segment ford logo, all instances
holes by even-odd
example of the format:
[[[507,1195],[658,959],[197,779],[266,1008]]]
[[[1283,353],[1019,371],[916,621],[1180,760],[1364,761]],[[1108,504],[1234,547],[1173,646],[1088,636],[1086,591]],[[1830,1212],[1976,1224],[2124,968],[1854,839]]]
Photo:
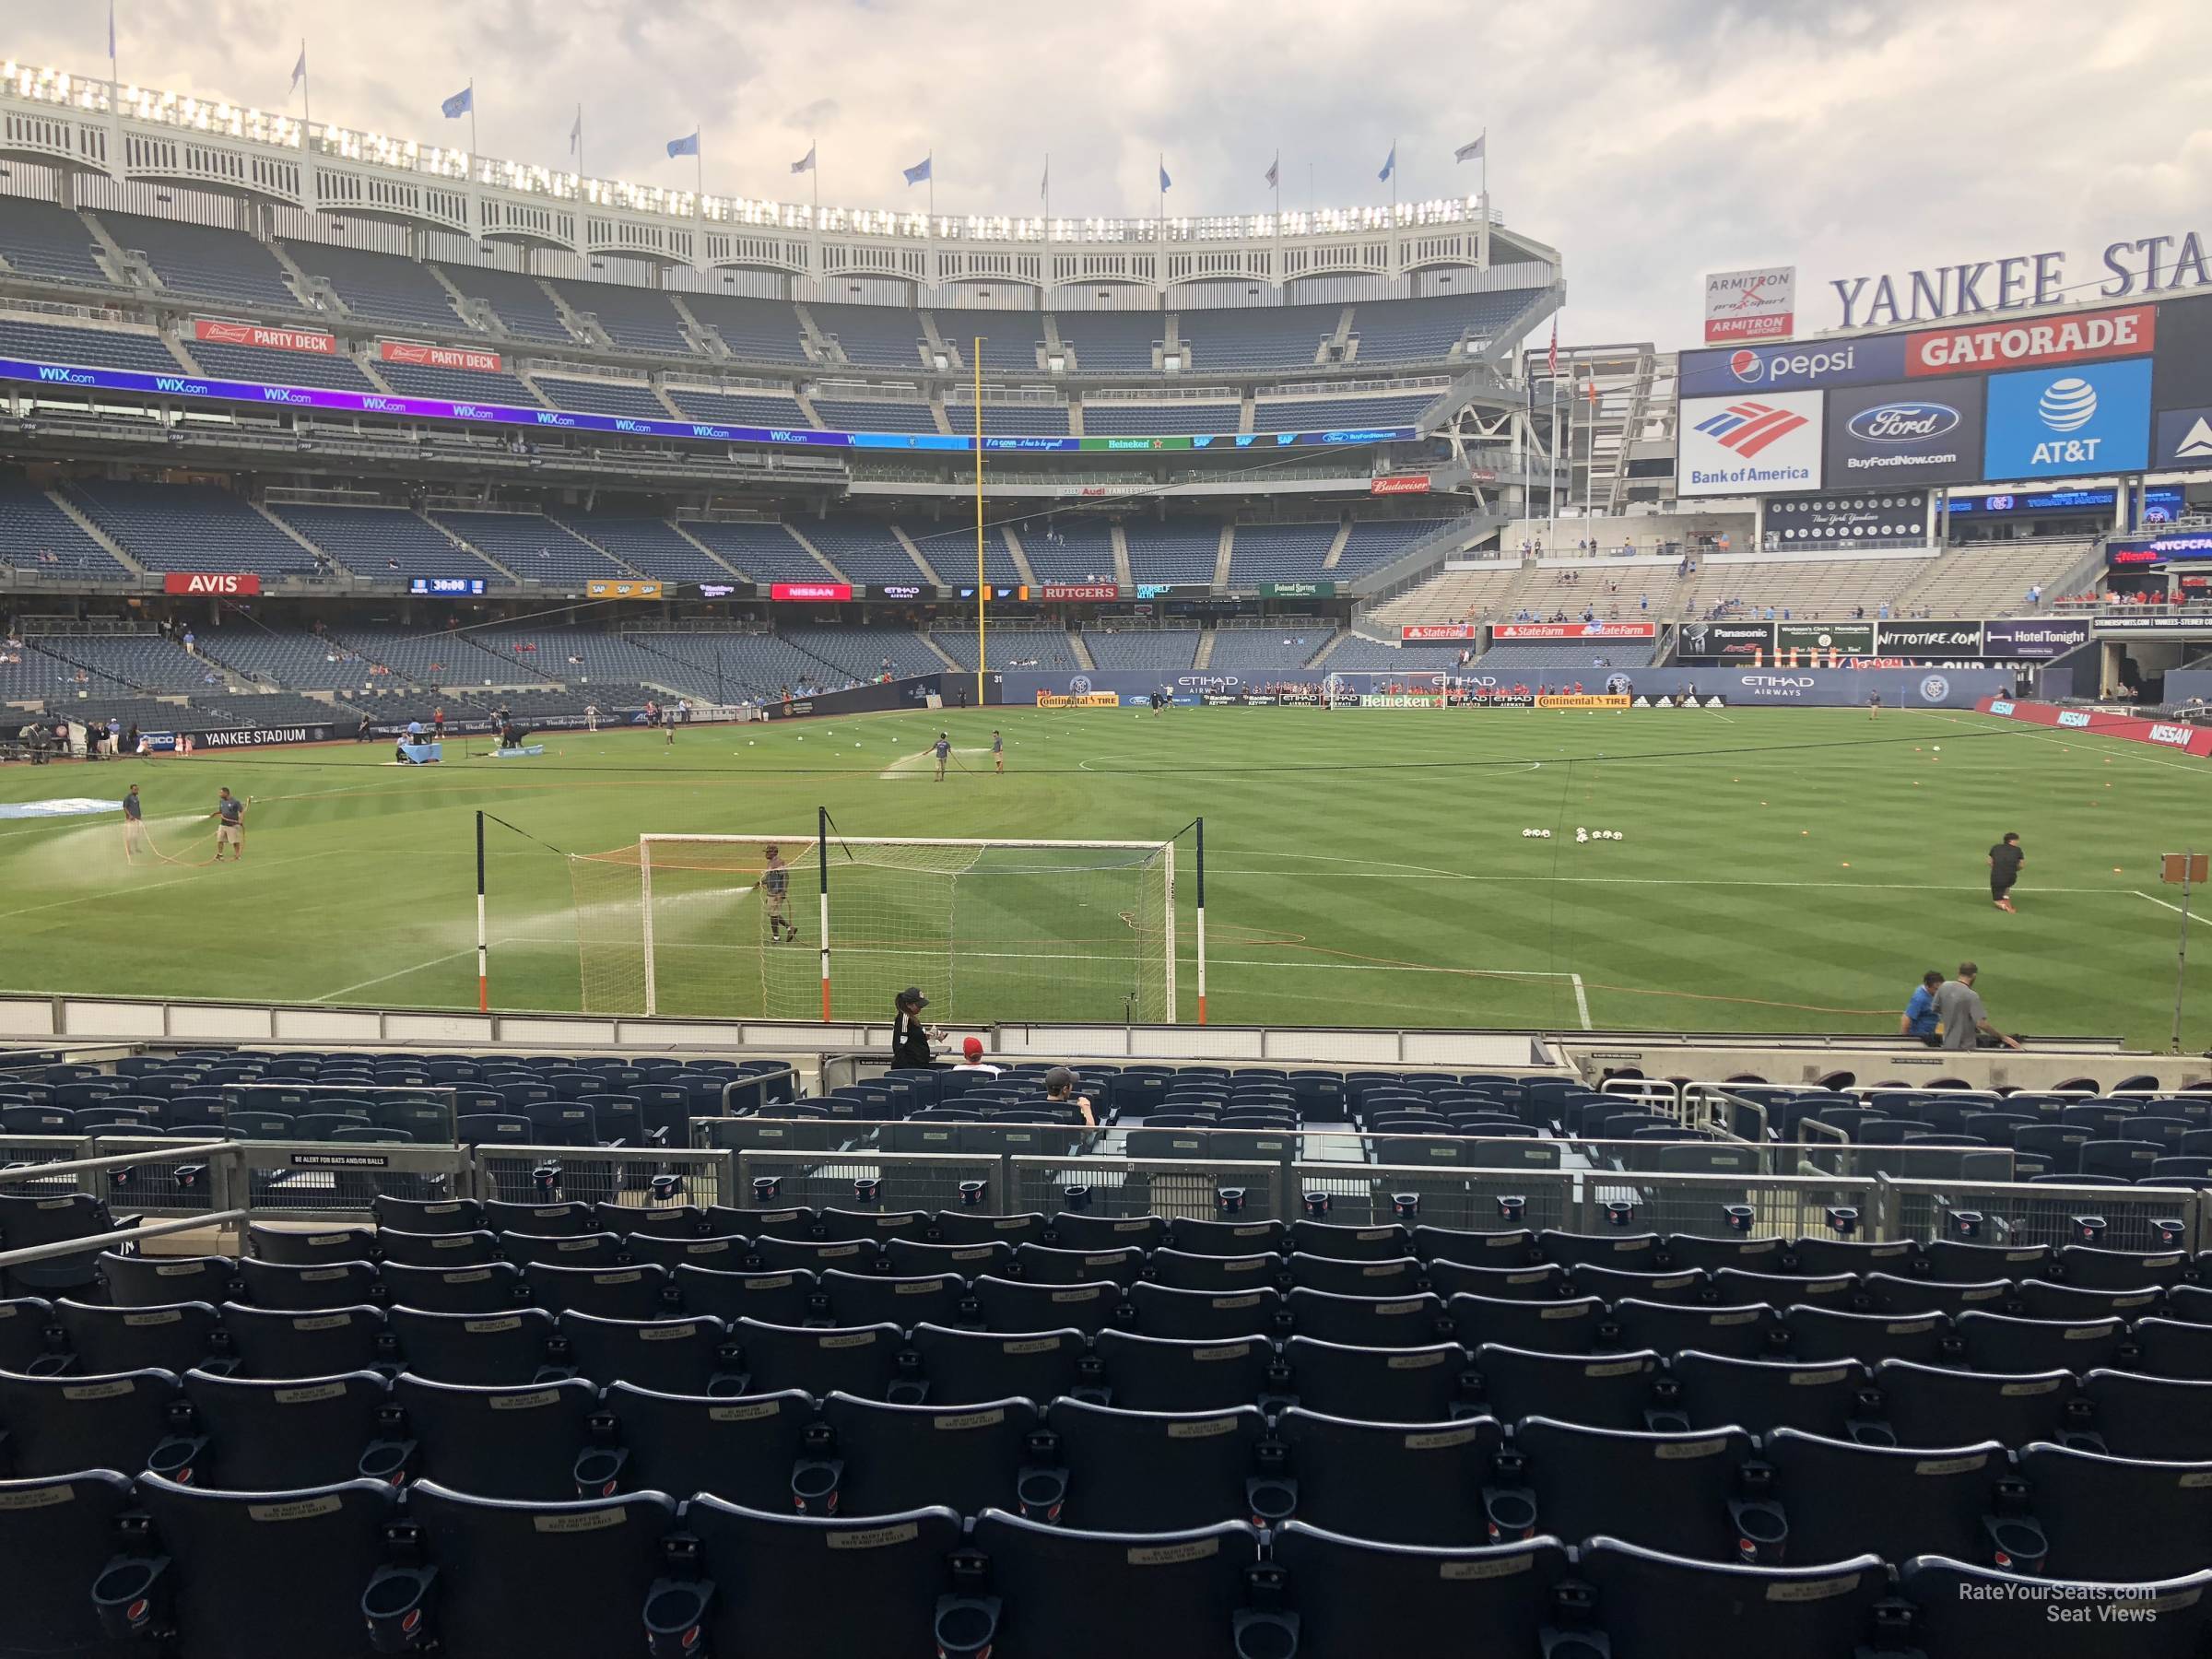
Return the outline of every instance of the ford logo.
[[[1850,418],[1846,427],[1852,436],[1864,441],[1877,443],[1900,443],[1936,437],[1958,428],[1962,418],[1957,409],[1937,403],[1907,401],[1882,404],[1860,412]]]

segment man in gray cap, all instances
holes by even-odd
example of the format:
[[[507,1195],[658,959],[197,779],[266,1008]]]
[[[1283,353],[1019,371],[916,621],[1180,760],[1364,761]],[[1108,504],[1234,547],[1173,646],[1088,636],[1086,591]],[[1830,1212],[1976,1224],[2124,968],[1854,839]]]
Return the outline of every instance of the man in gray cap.
[[[931,1032],[921,1021],[921,1013],[929,1001],[918,987],[910,986],[899,994],[895,1000],[895,1012],[891,1063],[895,1068],[926,1068],[932,1065]]]
[[[1074,1091],[1078,1082],[1077,1075],[1067,1066],[1058,1065],[1047,1071],[1044,1079],[1047,1106],[1054,1108],[1074,1108],[1087,1127],[1096,1127],[1096,1119],[1092,1101],[1087,1096],[1076,1095]]]

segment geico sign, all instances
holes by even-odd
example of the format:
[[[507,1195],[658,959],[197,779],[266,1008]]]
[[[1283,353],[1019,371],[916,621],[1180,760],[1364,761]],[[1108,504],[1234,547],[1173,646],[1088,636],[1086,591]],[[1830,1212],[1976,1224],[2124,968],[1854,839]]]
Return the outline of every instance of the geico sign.
[[[2191,743],[2194,727],[2163,724],[2153,724],[2148,730],[2147,735],[2149,741],[2186,747]]]

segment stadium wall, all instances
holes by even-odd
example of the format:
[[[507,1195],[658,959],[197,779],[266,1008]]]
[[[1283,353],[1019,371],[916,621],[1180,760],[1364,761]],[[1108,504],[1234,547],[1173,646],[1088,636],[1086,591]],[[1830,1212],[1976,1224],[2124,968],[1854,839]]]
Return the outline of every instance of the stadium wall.
[[[1559,668],[1509,675],[1485,672],[1478,661],[1456,677],[1477,687],[1581,679],[1593,693],[1611,687],[1634,695],[1678,695],[1694,688],[1702,697],[1719,696],[1729,705],[1856,707],[1877,693],[1887,707],[1971,709],[1983,700],[2009,693],[2015,677],[2004,669],[1689,669],[1645,668],[1620,670]],[[1357,692],[1387,683],[1418,686],[1435,682],[1435,671],[1407,670],[1329,676],[1326,672],[1152,675],[1138,670],[1067,673],[1009,672],[1002,676],[995,694],[1006,703],[1033,705],[1040,693],[1059,697],[1104,696],[1142,700],[1164,684],[1172,687],[1177,702],[1201,702],[1207,694],[1231,696],[1274,685],[1319,685],[1333,680]]]
[[[2174,669],[2167,672],[2163,678],[2164,701],[2171,707],[2193,702],[2212,703],[2212,669]],[[2047,683],[2045,688],[2046,696],[2053,694]]]

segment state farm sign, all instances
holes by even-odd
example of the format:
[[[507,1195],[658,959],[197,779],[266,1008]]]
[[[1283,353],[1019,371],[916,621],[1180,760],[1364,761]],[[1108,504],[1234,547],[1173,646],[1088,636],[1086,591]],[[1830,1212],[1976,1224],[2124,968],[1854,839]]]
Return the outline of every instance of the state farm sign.
[[[1409,641],[1467,639],[1476,637],[1477,630],[1474,623],[1453,624],[1402,624],[1402,640]]]
[[[337,346],[335,336],[329,334],[235,322],[198,319],[194,323],[194,339],[214,343],[327,356],[336,355]]]
[[[380,359],[385,361],[428,367],[478,371],[499,371],[502,366],[500,353],[477,349],[442,347],[415,342],[383,340],[379,343]]]
[[[1532,623],[1494,625],[1490,630],[1495,641],[1550,641],[1610,638],[1651,639],[1655,636],[1655,625],[1648,622],[1579,621],[1565,623]]]
[[[1956,327],[1912,335],[1907,340],[1906,369],[1909,376],[1946,374],[1962,371],[2028,368],[2068,362],[2149,355],[2155,347],[2156,307],[2142,305],[2074,316]]]
[[[258,595],[261,592],[261,578],[258,573],[168,572],[163,575],[164,593],[169,594],[205,595]]]

